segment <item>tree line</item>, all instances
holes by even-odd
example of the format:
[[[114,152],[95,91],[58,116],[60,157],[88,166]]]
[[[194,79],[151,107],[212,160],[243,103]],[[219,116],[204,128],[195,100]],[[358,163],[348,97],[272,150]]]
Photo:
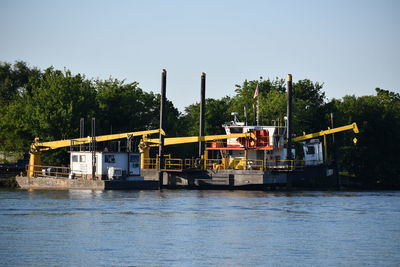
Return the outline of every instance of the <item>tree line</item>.
[[[42,70],[29,66],[24,62],[18,61],[14,63],[0,62],[0,151],[28,152],[30,143],[36,136],[46,141],[79,137],[79,120],[84,117],[88,123],[92,117],[96,118],[96,135],[153,129],[159,127],[159,105],[160,97],[158,93],[143,91],[137,82],[127,83],[118,79],[94,80],[79,74],[72,74],[70,70],[58,70],[53,67]],[[371,185],[400,186],[400,155],[400,94],[376,87],[374,95],[362,96],[347,95],[340,99],[326,99],[322,83],[304,79],[293,83],[293,122],[294,132],[298,135],[319,131],[331,127],[330,114],[335,114],[335,126],[356,122],[360,129],[356,146],[352,142],[354,135],[348,131],[335,135],[338,146],[339,164],[341,169]],[[231,112],[237,112],[240,120],[245,120],[245,106],[248,110],[249,124],[252,124],[255,107],[254,91],[258,85],[259,91],[259,102],[260,124],[265,125],[284,123],[283,119],[286,114],[286,88],[284,79],[263,79],[258,80],[245,80],[241,85],[236,85],[235,94],[218,99],[206,98],[206,134],[220,134],[225,132],[221,125],[232,120]],[[183,136],[198,135],[199,103],[189,105],[180,113],[171,101],[167,101],[167,124],[165,130],[169,136]],[[181,156],[194,156],[196,143],[170,148],[170,151]],[[65,149],[50,154],[43,160],[53,163],[61,163],[66,160]]]

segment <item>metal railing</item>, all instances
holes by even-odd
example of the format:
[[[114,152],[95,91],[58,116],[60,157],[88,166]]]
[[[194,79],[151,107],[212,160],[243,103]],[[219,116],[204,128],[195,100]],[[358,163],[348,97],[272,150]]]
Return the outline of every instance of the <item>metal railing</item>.
[[[180,159],[182,158],[173,158],[169,156],[165,158],[164,159],[164,165],[165,169],[177,170],[190,169],[198,167],[199,163],[198,165],[199,160],[194,158]],[[157,169],[158,167],[158,163],[159,159],[158,157],[156,158],[146,158],[144,159],[144,163],[145,169]]]
[[[196,160],[195,158],[192,158],[188,159],[184,159],[183,163],[184,162],[183,170],[184,169],[189,169],[196,168]]]
[[[49,176],[59,178],[66,178],[69,176],[70,172],[70,168],[68,167],[53,166],[37,165],[27,165],[27,169],[26,167],[27,173],[31,167],[32,169],[33,167],[34,172],[33,170],[34,177],[47,177]]]
[[[295,168],[299,166],[300,165],[296,165],[297,160],[267,160],[265,163],[265,169],[270,170],[281,171],[285,171],[297,169]]]
[[[170,170],[182,170],[194,168],[220,170],[225,169],[248,170],[259,170],[263,171],[267,170],[278,171],[289,171],[298,170],[310,165],[315,165],[321,161],[290,160],[260,160],[240,158],[230,159],[209,159],[203,160],[191,158],[192,159],[169,158],[165,158],[165,169]],[[145,169],[158,169],[158,158],[149,158],[145,160]]]
[[[146,158],[145,157],[144,162],[145,169],[157,169],[158,167],[158,158]]]
[[[165,169],[182,170],[183,168],[183,160],[178,158],[167,158],[165,159],[165,163],[164,165]]]

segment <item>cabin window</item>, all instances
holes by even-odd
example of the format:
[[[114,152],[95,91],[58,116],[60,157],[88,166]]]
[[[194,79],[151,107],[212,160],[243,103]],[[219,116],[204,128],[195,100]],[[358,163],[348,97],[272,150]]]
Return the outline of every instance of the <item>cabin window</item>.
[[[137,154],[133,154],[129,156],[131,157],[130,158],[129,161],[135,164],[136,163],[138,164],[140,160],[140,156]]]
[[[72,158],[72,162],[78,162],[78,155],[73,155]]]
[[[105,162],[108,163],[115,163],[115,159],[114,155],[105,155]]]
[[[139,163],[140,159],[139,155],[135,154],[131,154],[130,157],[129,161],[132,163],[132,167],[135,168],[139,168]]]
[[[307,146],[307,152],[305,153],[310,154],[315,154],[315,150],[314,146]]]
[[[139,155],[133,154],[130,155],[130,160],[128,161],[133,162],[139,162]]]
[[[78,161],[82,162],[86,162],[86,155],[80,155],[80,160]]]
[[[232,127],[231,126],[230,131],[231,134],[236,133],[243,133],[243,127]]]

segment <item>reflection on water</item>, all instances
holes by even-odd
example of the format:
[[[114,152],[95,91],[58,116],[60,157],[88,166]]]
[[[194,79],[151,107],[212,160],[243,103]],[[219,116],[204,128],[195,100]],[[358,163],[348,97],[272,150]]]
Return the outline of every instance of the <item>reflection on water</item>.
[[[227,266],[278,265],[349,266],[366,265],[395,266],[400,264],[400,192],[284,192],[167,190],[161,191],[101,191],[81,190],[59,191],[17,191],[1,190],[0,195],[0,266],[54,265],[67,266],[93,265],[108,266],[140,266],[181,265],[204,266],[208,265]]]

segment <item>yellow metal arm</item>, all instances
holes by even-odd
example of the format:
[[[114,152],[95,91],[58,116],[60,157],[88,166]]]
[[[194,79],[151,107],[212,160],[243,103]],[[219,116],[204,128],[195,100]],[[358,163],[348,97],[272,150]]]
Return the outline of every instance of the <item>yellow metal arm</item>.
[[[356,133],[359,133],[359,130],[356,123],[352,123],[352,124],[335,128],[322,131],[315,133],[308,134],[294,138],[291,140],[297,142],[302,141],[327,135],[331,134],[348,130],[353,130],[355,134]]]
[[[254,133],[237,133],[239,134],[221,135],[197,136],[183,137],[165,138],[164,140],[164,144],[165,146],[172,145],[188,143],[193,143],[203,141],[210,141],[226,139],[232,138],[247,137],[251,137],[256,140]],[[146,139],[148,140],[144,140],[149,143],[157,144],[159,143],[159,139]]]
[[[84,137],[86,138],[81,138],[61,140],[56,141],[42,142],[36,142],[32,143],[31,150],[36,151],[43,151],[65,147],[71,146],[72,145],[76,145],[87,144],[91,142],[91,137]],[[125,138],[129,138],[135,136],[139,136],[152,134],[161,132],[162,135],[165,135],[165,132],[161,129],[155,129],[157,130],[152,130],[132,132],[116,134],[98,136],[94,137],[96,142],[100,142],[119,139]]]

